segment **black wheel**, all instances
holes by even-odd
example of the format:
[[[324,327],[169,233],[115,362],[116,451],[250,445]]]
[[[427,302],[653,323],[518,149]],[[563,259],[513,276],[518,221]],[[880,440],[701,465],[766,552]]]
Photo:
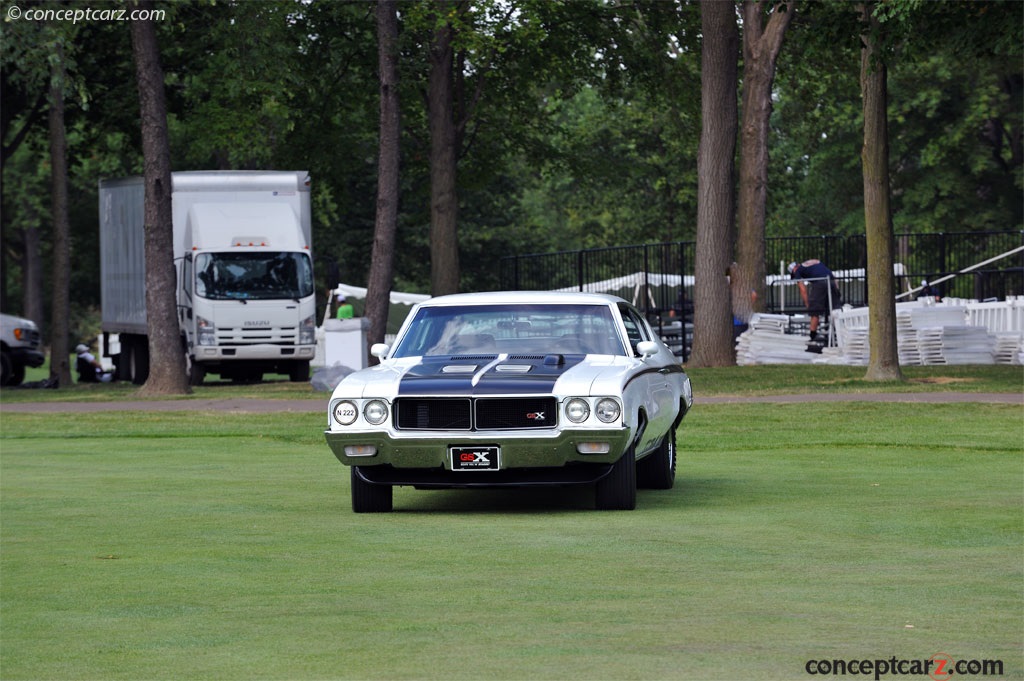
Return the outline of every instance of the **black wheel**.
[[[676,434],[674,428],[664,438],[658,450],[639,462],[637,466],[638,487],[652,489],[671,489],[674,485],[676,466]]]
[[[2,352],[0,355],[0,385],[6,386],[9,385],[13,375],[13,367],[12,362],[7,352]]]
[[[192,356],[186,354],[186,367],[189,385],[192,386],[198,386],[203,384],[206,374],[205,368],[201,365],[197,364]]]
[[[128,347],[126,343],[122,341],[119,353],[113,357],[115,381],[129,381],[131,377],[129,373],[128,358]]]
[[[132,383],[136,385],[141,385],[145,383],[148,378],[149,370],[148,342],[145,337],[133,337],[130,342],[128,348],[128,376]]]
[[[366,482],[359,474],[358,467],[352,466],[351,471],[351,495],[353,511],[357,513],[368,513],[391,512],[393,507],[393,487],[386,485],[377,485]]]
[[[305,382],[309,381],[309,361],[296,361],[291,366],[289,372],[289,380],[292,382]]]
[[[6,384],[10,386],[18,386],[22,384],[24,380],[26,369],[24,365],[21,364],[11,363],[14,364],[10,373],[9,378]]]
[[[636,466],[634,450],[632,445],[613,466],[609,474],[596,483],[595,492],[595,505],[598,510],[635,510],[637,489],[636,478]]]

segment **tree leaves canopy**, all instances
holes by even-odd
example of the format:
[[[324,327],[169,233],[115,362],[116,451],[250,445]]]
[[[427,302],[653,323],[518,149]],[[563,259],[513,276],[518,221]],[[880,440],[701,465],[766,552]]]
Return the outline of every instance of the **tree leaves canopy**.
[[[495,288],[499,258],[511,254],[694,238],[696,217],[697,155],[700,121],[698,5],[689,1],[473,1],[456,38],[467,83],[484,74],[482,93],[468,87],[462,100],[467,118],[459,162],[459,240],[462,290]],[[376,188],[377,73],[373,5],[359,1],[316,3],[278,0],[267,2],[195,2],[160,5],[169,15],[158,26],[166,74],[173,169],[252,168],[308,169],[313,177],[314,250],[339,262],[343,281],[365,284],[373,232]],[[1019,2],[884,2],[881,20],[895,26],[890,77],[893,210],[896,232],[1020,229],[1022,222],[1022,27]],[[856,9],[848,2],[806,2],[788,33],[775,77],[767,219],[768,235],[863,232],[860,150]],[[97,180],[141,170],[137,112],[126,26],[114,22],[80,24],[68,44],[68,134],[72,244],[72,315],[83,336],[99,303],[96,200]],[[3,278],[0,305],[16,313],[25,297],[21,264],[25,229],[46,223],[45,121],[35,104],[46,86],[47,52],[34,34],[50,25],[6,21],[0,46],[3,93],[3,193]],[[429,1],[401,3],[402,198],[396,245],[395,287],[425,292],[429,279],[427,131],[423,104]]]

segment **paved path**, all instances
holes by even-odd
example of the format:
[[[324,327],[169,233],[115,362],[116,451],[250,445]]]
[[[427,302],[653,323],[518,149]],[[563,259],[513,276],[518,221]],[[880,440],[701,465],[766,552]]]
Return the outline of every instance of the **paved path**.
[[[0,413],[81,413],[111,411],[217,411],[229,413],[274,413],[285,412],[308,413],[326,412],[329,396],[325,393],[323,399],[251,399],[235,398],[128,401],[0,403]],[[695,406],[709,404],[775,403],[780,404],[815,402],[894,402],[927,404],[971,402],[1024,405],[1024,393],[991,393],[930,392],[926,393],[878,393],[836,394],[832,393],[744,397],[736,396],[695,397]]]

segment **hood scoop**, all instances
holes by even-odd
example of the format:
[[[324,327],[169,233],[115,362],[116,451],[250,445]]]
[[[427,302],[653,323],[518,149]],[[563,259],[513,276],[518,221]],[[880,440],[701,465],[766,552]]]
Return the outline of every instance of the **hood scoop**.
[[[499,364],[494,370],[500,373],[506,373],[525,374],[532,370],[532,365],[510,364]]]
[[[447,365],[441,368],[441,373],[448,374],[472,374],[476,372],[479,366],[475,364],[459,364],[457,365]]]

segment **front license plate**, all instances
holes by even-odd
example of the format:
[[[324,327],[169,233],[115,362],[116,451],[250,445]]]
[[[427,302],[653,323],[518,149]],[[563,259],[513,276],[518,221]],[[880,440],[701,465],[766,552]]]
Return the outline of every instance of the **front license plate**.
[[[496,471],[500,469],[500,448],[495,446],[486,446],[482,447],[449,447],[452,471]]]

